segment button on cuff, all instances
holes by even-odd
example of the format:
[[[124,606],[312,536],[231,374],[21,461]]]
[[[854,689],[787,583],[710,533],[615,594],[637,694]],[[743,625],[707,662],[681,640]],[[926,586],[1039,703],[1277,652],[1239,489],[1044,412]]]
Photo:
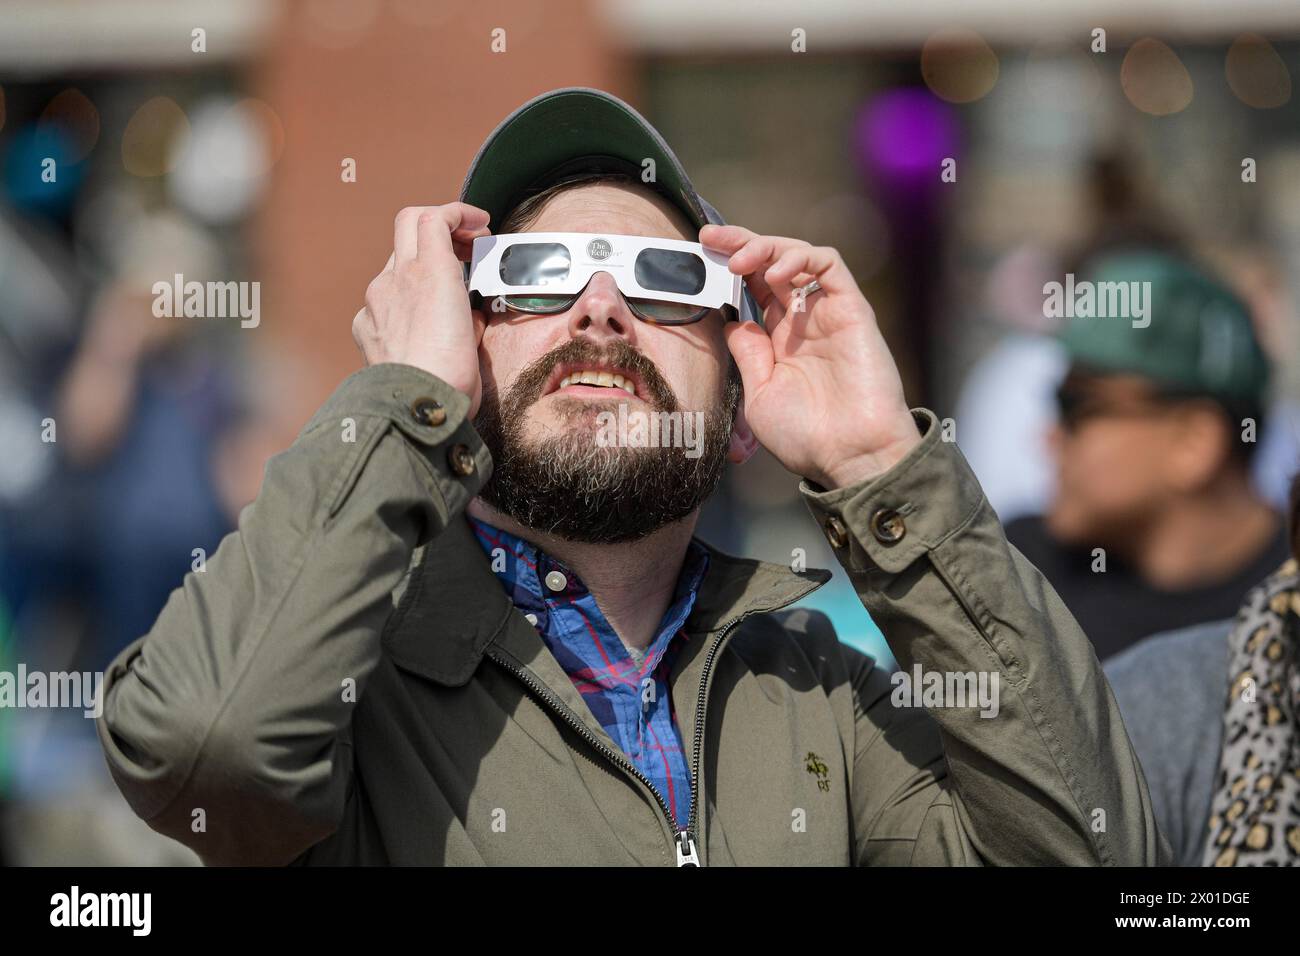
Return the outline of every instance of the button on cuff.
[[[848,546],[850,542],[849,532],[844,524],[838,517],[832,516],[824,523],[824,530],[828,541],[832,548],[838,551]]]
[[[843,565],[850,573],[878,571],[897,574],[962,530],[984,512],[996,523],[975,477],[955,443],[944,439],[933,412],[915,408],[912,413],[922,435],[922,442],[885,473],[850,486],[829,490],[820,489],[805,480],[800,487],[803,499]],[[835,521],[847,532],[848,546],[837,548],[838,532]]]
[[[441,498],[448,514],[458,514],[491,475],[494,462],[468,417],[470,398],[428,371],[397,363],[384,363],[359,370],[341,384],[308,424],[303,434],[325,427],[335,429],[343,418],[384,420],[400,435],[428,472],[430,490]],[[371,431],[379,433],[387,429],[376,427]]]
[[[434,481],[450,507],[458,508],[477,493],[482,483],[489,479],[492,469],[491,458],[468,417],[470,398],[436,377],[413,367],[390,365],[392,386],[389,392],[388,417],[430,467]]]
[[[411,405],[411,416],[418,424],[430,427],[436,427],[445,423],[447,416],[446,411],[442,404],[432,397],[420,396]]]
[[[891,508],[879,508],[873,514],[870,520],[870,526],[873,536],[884,545],[892,545],[902,540],[906,533],[906,524],[902,515],[897,511]]]
[[[448,465],[453,474],[461,478],[467,478],[473,475],[476,469],[475,457],[465,444],[456,444],[448,450]]]

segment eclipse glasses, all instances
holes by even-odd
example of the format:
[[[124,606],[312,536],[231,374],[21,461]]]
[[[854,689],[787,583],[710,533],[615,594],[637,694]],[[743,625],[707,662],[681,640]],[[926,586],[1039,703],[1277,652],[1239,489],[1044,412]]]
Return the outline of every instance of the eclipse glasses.
[[[728,271],[728,257],[694,242],[613,234],[539,233],[490,235],[474,239],[467,280],[468,290],[487,300],[500,299],[505,309],[535,315],[555,314],[569,309],[596,272],[606,272],[613,278],[631,310],[640,320],[661,325],[684,325],[699,321],[711,310],[722,309],[725,320],[739,319],[744,293],[743,278]]]

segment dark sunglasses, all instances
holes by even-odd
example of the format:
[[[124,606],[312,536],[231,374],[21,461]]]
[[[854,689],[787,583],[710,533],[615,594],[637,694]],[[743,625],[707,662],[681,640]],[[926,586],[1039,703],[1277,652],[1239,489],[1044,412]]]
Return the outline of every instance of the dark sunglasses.
[[[1167,409],[1174,403],[1187,400],[1190,396],[1170,391],[1152,391],[1140,396],[1118,398],[1100,395],[1095,391],[1067,380],[1055,389],[1055,400],[1060,423],[1069,430],[1088,420],[1097,418],[1140,417],[1156,414]]]

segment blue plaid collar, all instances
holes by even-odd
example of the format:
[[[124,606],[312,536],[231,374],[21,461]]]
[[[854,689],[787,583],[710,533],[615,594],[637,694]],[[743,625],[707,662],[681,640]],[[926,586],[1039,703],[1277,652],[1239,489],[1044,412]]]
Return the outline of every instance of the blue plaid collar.
[[[572,677],[575,669],[567,665],[577,663],[571,654],[560,654],[557,644],[574,644],[572,629],[567,630],[556,616],[570,606],[580,609],[583,626],[588,626],[610,660],[632,663],[631,657],[576,572],[529,542],[481,520],[469,517],[470,523],[508,597],[536,628]],[[673,639],[682,629],[693,608],[709,564],[709,554],[699,542],[691,540],[673,597],[643,663],[633,666],[640,672],[652,671],[663,657]],[[591,675],[598,684],[607,681],[623,682],[616,674]],[[583,641],[582,658],[591,664],[590,641]]]

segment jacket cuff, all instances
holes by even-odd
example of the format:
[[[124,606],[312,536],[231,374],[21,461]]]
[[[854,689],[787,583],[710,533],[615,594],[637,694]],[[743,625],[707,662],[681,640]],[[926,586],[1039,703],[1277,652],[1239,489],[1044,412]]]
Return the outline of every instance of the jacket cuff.
[[[937,417],[929,409],[917,408],[911,411],[923,440],[888,471],[853,485],[828,491],[806,480],[800,482],[800,493],[841,563],[851,572],[865,572],[878,569],[897,574],[967,525],[986,504],[983,491],[955,442],[943,440]]]
[[[436,376],[421,369],[404,364],[384,363],[362,369],[345,379],[302,431],[304,435],[320,427],[341,428],[347,419],[381,419],[395,427],[413,451],[426,462],[435,483],[450,511],[459,510],[473,498],[492,473],[492,457],[468,418],[470,398]]]

